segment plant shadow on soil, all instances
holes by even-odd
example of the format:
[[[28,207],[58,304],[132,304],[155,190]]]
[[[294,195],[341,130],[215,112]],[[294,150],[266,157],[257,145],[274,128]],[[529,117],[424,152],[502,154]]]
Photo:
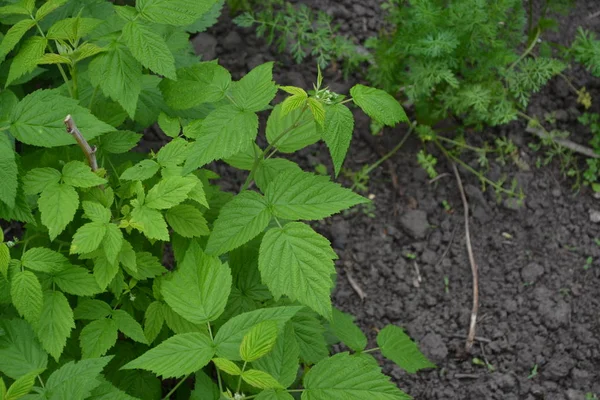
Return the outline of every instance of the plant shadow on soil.
[[[483,191],[475,177],[461,169],[470,208],[470,225],[473,248],[480,273],[480,304],[476,343],[469,359],[458,358],[467,334],[472,301],[472,278],[466,250],[462,204],[451,168],[441,157],[437,170],[451,174],[430,185],[426,174],[415,162],[419,143],[411,139],[392,159],[400,190],[394,188],[385,165],[372,172],[368,192],[374,196],[375,218],[359,211],[334,217],[315,227],[331,240],[340,257],[334,304],[354,316],[375,347],[376,330],[391,322],[404,328],[439,368],[411,375],[382,359],[383,369],[400,387],[416,399],[524,399],[573,400],[584,399],[586,392],[600,394],[600,249],[600,225],[590,222],[589,211],[600,210],[600,203],[587,188],[576,194],[571,188],[571,182],[563,178],[556,163],[540,169],[535,167],[536,154],[526,147],[530,138],[521,123],[515,123],[480,133],[487,141],[500,134],[511,138],[519,145],[522,159],[530,166],[528,171],[491,162],[489,176],[495,180],[504,174],[517,179],[527,198],[521,206],[512,201],[497,202],[491,190]],[[235,27],[225,12],[217,25],[194,40],[197,51],[209,59],[217,58],[238,80],[243,73],[267,60],[276,60],[275,77],[277,83],[309,88],[317,72],[312,59],[298,65],[288,56],[275,53],[249,30]],[[342,30],[362,40],[377,33],[382,25],[379,1],[343,0],[339,1],[307,2],[333,15],[343,26]],[[573,131],[576,140],[586,134],[576,120],[581,111],[576,106],[576,98],[561,80],[555,80],[534,99],[528,111],[543,120],[544,113],[560,110],[559,127]],[[355,134],[345,167],[355,171],[379,158],[358,132],[369,132],[369,120],[357,112]],[[594,1],[578,1],[572,15],[561,21],[561,35],[569,40],[578,24],[598,32],[600,17],[590,21],[586,18],[599,7]],[[321,163],[331,167],[326,148],[318,144],[298,153],[296,160],[308,171]],[[596,100],[593,111],[599,113],[600,83],[584,71],[570,71],[576,86],[587,86]],[[237,191],[244,176],[221,163],[215,164],[225,190]],[[326,81],[335,92],[346,93],[357,80],[356,76],[344,81],[339,70],[325,70]],[[390,150],[405,132],[401,126],[377,138],[378,146]],[[163,138],[146,136],[146,147],[154,147]],[[353,279],[367,296],[363,301],[348,280]],[[583,270],[589,256],[595,261],[589,269]],[[473,363],[473,357],[484,361],[483,365]],[[447,201],[451,211],[442,206]]]

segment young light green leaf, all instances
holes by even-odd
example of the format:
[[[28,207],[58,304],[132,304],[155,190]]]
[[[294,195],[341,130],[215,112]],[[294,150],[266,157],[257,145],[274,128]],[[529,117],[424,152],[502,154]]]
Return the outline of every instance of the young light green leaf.
[[[305,389],[301,396],[302,400],[361,400],[365,399],[380,400],[408,400],[412,398],[402,392],[391,382],[388,377],[382,374],[378,368],[374,368],[372,363],[360,357],[352,356],[346,352],[337,354],[318,363],[305,375],[303,383]]]
[[[99,203],[88,201],[82,201],[82,207],[84,211],[84,216],[94,222],[103,223],[109,223],[111,216],[111,211]]]
[[[298,109],[292,110],[288,113],[284,113],[282,104],[278,104],[273,109],[267,121],[266,135],[269,143],[273,145],[280,151],[284,153],[292,153],[305,147],[313,144],[320,140],[321,136],[318,131],[314,118],[311,113]]]
[[[23,267],[36,271],[53,274],[68,268],[70,264],[67,258],[61,254],[47,248],[39,247],[28,249],[22,257],[21,262]]]
[[[64,294],[59,291],[46,291],[44,294],[44,301],[41,315],[39,321],[33,325],[44,349],[57,361],[58,361],[65,347],[67,340],[75,326],[73,312]]]
[[[185,139],[181,138],[175,138],[162,147],[159,151],[156,158],[159,164],[163,167],[174,166],[179,165],[183,163],[187,157],[188,151],[188,143]],[[177,129],[179,129],[179,122],[177,118]],[[164,171],[163,174],[164,177]]]
[[[244,381],[252,386],[262,389],[285,389],[276,379],[266,372],[258,370],[251,369],[243,372],[241,376]]]
[[[151,371],[166,378],[173,377],[181,377],[194,372],[200,369],[209,363],[214,354],[214,346],[212,340],[206,335],[202,333],[192,332],[173,336],[122,367],[122,369],[133,369],[137,368]]]
[[[161,292],[169,306],[187,320],[195,324],[201,324],[212,321],[219,317],[225,308],[231,285],[231,273],[229,268],[226,264],[222,264],[216,257],[211,257],[204,254],[197,243],[193,242],[187,252],[181,264],[170,280],[166,280],[162,283]]]
[[[210,232],[206,220],[200,211],[194,206],[186,204],[181,204],[169,209],[166,214],[166,220],[176,233],[186,238],[210,235]]]
[[[34,332],[29,323],[24,320],[17,318],[12,319],[4,319],[0,320],[0,329],[3,333],[0,337],[0,371],[7,376],[15,380],[33,370],[42,369],[46,369],[48,360],[47,354],[41,346]]]
[[[46,393],[51,394],[51,398],[60,399],[85,399],[89,398],[91,391],[100,385],[100,374],[104,368],[112,358],[112,356],[106,357],[83,360],[78,362],[72,361],[65,364],[51,374],[46,383],[45,389]]]
[[[19,15],[23,15],[28,16],[31,12],[31,10],[28,10],[22,2],[15,4],[11,4],[0,7],[0,16]]]
[[[298,345],[300,352],[300,358],[303,363],[315,364],[329,356],[328,344],[325,339],[325,329],[317,314],[308,308],[302,308],[291,320],[289,324],[293,331],[294,337]]]
[[[49,168],[35,168],[29,171],[25,176],[23,180],[24,182],[24,190],[26,195],[34,195],[43,192],[47,187],[60,182],[61,177],[61,173],[57,170],[53,168]]]
[[[106,179],[100,177],[93,172],[89,166],[82,162],[74,160],[76,161],[71,161],[64,165],[62,172],[62,177],[65,184],[77,187],[87,188],[100,185],[106,183]]]
[[[89,253],[97,249],[102,241],[106,233],[106,224],[99,222],[91,222],[81,226],[76,232],[73,237],[70,248],[70,254],[82,254]]]
[[[130,314],[123,310],[117,310],[112,311],[112,318],[116,323],[118,330],[130,338],[139,343],[148,344],[148,341],[145,336],[143,330],[141,326]]]
[[[175,81],[166,79],[161,82],[160,88],[168,105],[174,109],[188,109],[207,102],[217,102],[223,98],[231,83],[231,75],[226,69],[214,62],[201,62],[188,67],[181,68],[177,70],[177,80]]]
[[[184,201],[191,190],[196,185],[196,181],[193,179],[189,179],[186,177],[176,176],[172,176],[163,179],[151,189],[148,192],[146,197],[145,206],[154,209],[165,209],[170,208]]]
[[[298,344],[294,336],[294,330],[288,323],[285,328],[279,335],[272,350],[265,356],[253,362],[253,367],[266,372],[273,376],[283,387],[289,387],[296,379],[299,366],[299,354],[300,352]]]
[[[121,154],[127,152],[137,145],[143,135],[134,132],[121,130],[108,133],[102,136],[102,142],[98,147],[103,151],[114,154]],[[152,161],[151,159],[146,161]]]
[[[417,344],[411,340],[409,336],[400,328],[394,325],[388,325],[380,331],[377,337],[377,343],[380,348],[382,354],[387,358],[391,360],[401,368],[410,373],[414,373],[422,369],[437,367],[425,357],[418,348]]]
[[[237,376],[241,375],[242,372],[239,366],[233,362],[224,358],[214,358],[212,360],[216,367],[220,370],[230,375]]]
[[[240,355],[245,362],[251,362],[255,361],[269,353],[275,344],[279,332],[277,322],[271,320],[267,320],[255,325],[245,334],[240,347]]]
[[[286,115],[293,110],[302,109],[307,103],[308,94],[304,93],[305,94],[294,95],[287,98],[281,103],[282,109],[282,115]]]
[[[83,358],[94,358],[102,356],[111,348],[115,345],[118,335],[117,324],[113,319],[103,318],[91,322],[82,329],[79,337]]]
[[[218,218],[215,222],[212,234],[209,238],[205,251],[209,254],[219,255],[238,247],[254,238],[258,235],[267,227],[271,217],[271,213],[265,200],[260,194],[252,191],[244,191],[236,196],[222,208]]]
[[[77,100],[63,96],[56,91],[50,90],[37,90],[22,99],[13,109],[10,117],[11,123],[10,132],[21,142],[35,146],[54,147],[75,144],[73,136],[65,133],[64,118],[70,114],[85,138],[89,140],[104,133],[114,131],[114,127],[101,121],[91,114],[89,110],[79,105]],[[46,105],[53,104],[52,108]]]
[[[212,161],[232,156],[251,144],[254,140],[258,132],[258,118],[256,114],[250,111],[244,111],[239,109],[232,105],[226,105],[218,108],[210,113],[203,121],[198,135],[196,140],[191,147],[189,155],[184,168],[184,173],[190,172]]]
[[[48,29],[47,38],[55,40],[61,40],[75,42],[84,37],[94,30],[94,29],[104,22],[102,20],[95,18],[84,18],[77,16],[79,17],[61,19],[56,22]]]
[[[279,389],[267,389],[257,394],[256,400],[294,400],[291,394],[286,391]]]
[[[39,369],[28,373],[22,376],[18,379],[11,385],[6,393],[3,397],[3,400],[16,400],[21,398],[25,396],[30,392],[33,387],[36,377],[44,371]]]
[[[326,113],[323,104],[314,98],[310,97],[312,98],[308,98],[307,103],[316,123],[321,127],[325,124],[325,115]]]
[[[10,257],[10,252],[8,246],[4,243],[0,243],[0,274],[1,274],[6,278],[8,273],[8,269],[11,258]]]
[[[13,304],[21,316],[26,320],[31,323],[37,322],[41,314],[43,303],[43,294],[41,285],[35,274],[30,271],[18,271],[11,279],[10,292]]]
[[[294,170],[289,170],[280,174],[270,183],[265,193],[265,197],[275,216],[290,220],[318,220],[324,218],[355,205],[368,202],[369,200],[336,183],[331,182],[328,177],[317,175],[311,173]]]
[[[211,10],[217,0],[197,0],[192,2],[184,0],[140,0],[136,2],[136,8],[142,17],[152,22],[163,24],[178,26],[184,26],[192,24],[204,14]]]
[[[303,307],[290,306],[285,307],[277,307],[260,309],[244,313],[236,316],[230,319],[220,328],[215,337],[216,354],[220,357],[226,358],[234,361],[241,360],[239,349],[244,336],[253,326],[263,321],[270,320],[275,320],[278,324],[278,329],[281,331],[288,320]]]
[[[72,186],[65,184],[54,184],[48,186],[41,194],[38,203],[41,214],[41,221],[49,230],[50,239],[53,240],[60,234],[73,219],[76,211],[79,205],[79,198],[77,193]]]
[[[353,317],[333,307],[333,317],[330,323],[331,328],[333,332],[343,343],[356,352],[360,352],[364,350],[367,344],[367,338],[358,326],[355,325]]]
[[[60,289],[67,293],[79,296],[90,296],[100,292],[100,288],[98,286],[94,277],[86,268],[71,266],[71,267],[63,270],[53,275],[52,280]]]
[[[340,104],[337,104],[327,107],[324,126],[321,135],[328,147],[333,161],[336,176],[339,174],[351,141],[354,128],[354,119],[351,111],[344,105]]]
[[[258,112],[266,108],[275,96],[277,91],[277,87],[273,81],[272,72],[273,66],[273,62],[268,62],[258,66],[253,69],[232,87],[232,95],[235,106],[244,111]]]
[[[158,74],[176,81],[175,61],[164,39],[152,29],[138,20],[127,22],[122,30],[123,39],[134,57],[145,67]]]
[[[145,312],[144,319],[144,335],[147,339],[148,343],[152,343],[156,338],[160,332],[163,326],[165,319],[164,315],[163,308],[160,302],[154,300],[147,308]]]
[[[4,61],[6,56],[16,45],[27,32],[30,29],[35,26],[35,22],[31,19],[27,18],[18,22],[12,26],[10,28],[6,33],[0,43],[0,62]]]
[[[292,222],[281,228],[271,228],[265,235],[260,246],[259,261],[259,268],[263,282],[267,285],[276,299],[284,295],[309,307],[327,318],[331,317],[331,304],[330,295],[333,285],[332,276],[335,272],[333,260],[338,258],[331,248],[328,240],[314,231],[311,227],[303,223]]]
[[[385,91],[358,84],[350,89],[353,102],[357,105],[370,117],[382,124],[389,126],[394,126],[399,122],[408,121],[406,114],[398,101]]]
[[[130,225],[144,233],[144,235],[150,239],[154,239],[168,241],[169,239],[169,235],[166,223],[161,213],[157,210],[144,206],[137,207],[134,207],[131,213]]]
[[[14,58],[11,64],[6,82],[6,86],[8,86],[17,79],[24,75],[32,72],[38,64],[38,62],[44,53],[47,43],[47,39],[37,36],[33,36],[26,40],[23,44],[18,54]]]
[[[181,130],[180,123],[178,117],[171,117],[161,111],[158,118],[158,122],[159,126],[164,133],[169,137],[176,138],[179,134]]]
[[[118,42],[114,42],[106,52],[97,56],[91,61],[88,69],[91,82],[95,87],[99,87],[106,96],[118,102],[132,119],[134,118],[139,96],[141,91],[142,66],[133,56],[128,48]]]
[[[127,169],[121,174],[120,179],[125,180],[136,180],[143,181],[150,178],[156,174],[160,168],[159,164],[152,160],[145,159],[141,161],[133,166]]]
[[[82,299],[74,310],[74,318],[80,320],[91,320],[102,319],[107,317],[111,314],[112,310],[109,304],[108,304],[103,301],[95,299]]]
[[[107,256],[103,254],[94,259],[93,275],[96,282],[101,290],[103,292],[119,272],[119,264],[116,262],[112,263],[108,261]]]
[[[121,249],[123,242],[123,234],[121,230],[117,225],[109,222],[106,226],[106,232],[102,241],[102,248],[109,264],[116,264],[117,258]]]
[[[35,20],[39,22],[40,21],[55,10],[65,4],[69,0],[48,0],[38,9],[35,16]]]

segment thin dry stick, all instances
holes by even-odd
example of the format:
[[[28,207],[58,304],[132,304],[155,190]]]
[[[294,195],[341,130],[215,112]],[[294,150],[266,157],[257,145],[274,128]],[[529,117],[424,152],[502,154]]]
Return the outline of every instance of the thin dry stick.
[[[586,156],[592,158],[600,158],[600,155],[596,153],[592,149],[582,145],[576,143],[566,139],[558,138],[554,138],[549,134],[543,130],[538,128],[532,127],[527,127],[526,132],[530,133],[542,139],[549,139],[559,145],[575,152]]]
[[[67,133],[71,134],[77,142],[80,147],[86,156],[92,171],[98,170],[98,166],[95,153],[96,153],[96,146],[90,146],[77,127],[71,115],[67,115],[64,121],[66,128]]]
[[[456,178],[460,193],[464,209],[465,234],[467,250],[472,272],[473,284],[473,303],[468,334],[465,346],[466,353],[469,354],[473,345],[475,335],[478,309],[479,305],[478,274],[478,269],[474,257],[471,243],[469,225],[469,207],[463,186],[461,178],[455,163],[453,161],[451,164]]]
[[[588,16],[588,19],[593,19],[599,16],[600,16],[600,11],[598,11],[593,13]]]
[[[457,231],[458,229],[458,224],[453,230],[450,240],[445,250],[440,258],[434,267],[435,271],[443,261],[444,260],[452,245]]]
[[[351,286],[358,295],[360,297],[361,301],[364,301],[367,296],[360,286],[358,284],[354,279],[350,272],[348,268],[345,268],[346,276]]]

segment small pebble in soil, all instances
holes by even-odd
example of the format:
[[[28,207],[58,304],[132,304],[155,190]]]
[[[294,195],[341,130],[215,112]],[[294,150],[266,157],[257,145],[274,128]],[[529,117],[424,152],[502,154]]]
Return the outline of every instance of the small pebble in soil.
[[[544,273],[544,267],[537,263],[530,263],[524,267],[521,271],[521,278],[524,283],[532,284],[536,282]]]
[[[432,362],[436,363],[444,361],[448,355],[448,349],[445,343],[443,338],[438,334],[430,332],[422,339],[419,343],[421,349],[424,353]]]
[[[596,223],[600,223],[600,211],[594,210],[590,210],[589,213],[589,218],[591,222]]]

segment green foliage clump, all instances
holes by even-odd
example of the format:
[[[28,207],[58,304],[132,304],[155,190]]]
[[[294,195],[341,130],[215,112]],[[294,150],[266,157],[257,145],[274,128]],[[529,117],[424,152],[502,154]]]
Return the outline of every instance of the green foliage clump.
[[[367,348],[367,338],[350,317],[332,306],[336,254],[327,239],[305,222],[319,220],[368,200],[320,175],[309,173],[276,153],[292,153],[321,140],[328,145],[337,176],[343,164],[353,132],[353,115],[345,104],[352,102],[380,124],[393,125],[407,120],[402,108],[387,92],[360,85],[353,86],[348,99],[323,87],[320,74],[313,91],[274,84],[271,62],[260,65],[237,81],[217,62],[199,62],[189,44],[189,34],[212,24],[223,3],[215,0],[138,0],[134,6],[117,6],[107,1],[51,0],[44,2],[21,0],[0,6],[4,35],[0,48],[2,90],[0,101],[0,218],[13,224],[23,222],[23,237],[6,238],[0,230],[0,397],[4,399],[158,399],[172,396],[208,399],[293,399],[291,392],[301,393],[301,399],[330,400],[347,398],[408,399],[382,372]],[[376,336],[380,352],[409,372],[434,367],[401,328],[389,325]],[[213,160],[222,160],[249,175],[237,195],[220,190],[219,176],[208,168]],[[151,154],[133,152],[143,135],[135,133],[157,122],[169,141]],[[266,147],[258,146],[259,113],[267,114]],[[330,356],[330,345],[342,341],[350,351]],[[279,90],[290,94],[281,104],[270,105]]]
[[[570,52],[575,60],[586,67],[595,77],[600,77],[600,40],[597,40],[595,34],[580,27],[578,30],[577,36],[575,40],[571,45]]]

